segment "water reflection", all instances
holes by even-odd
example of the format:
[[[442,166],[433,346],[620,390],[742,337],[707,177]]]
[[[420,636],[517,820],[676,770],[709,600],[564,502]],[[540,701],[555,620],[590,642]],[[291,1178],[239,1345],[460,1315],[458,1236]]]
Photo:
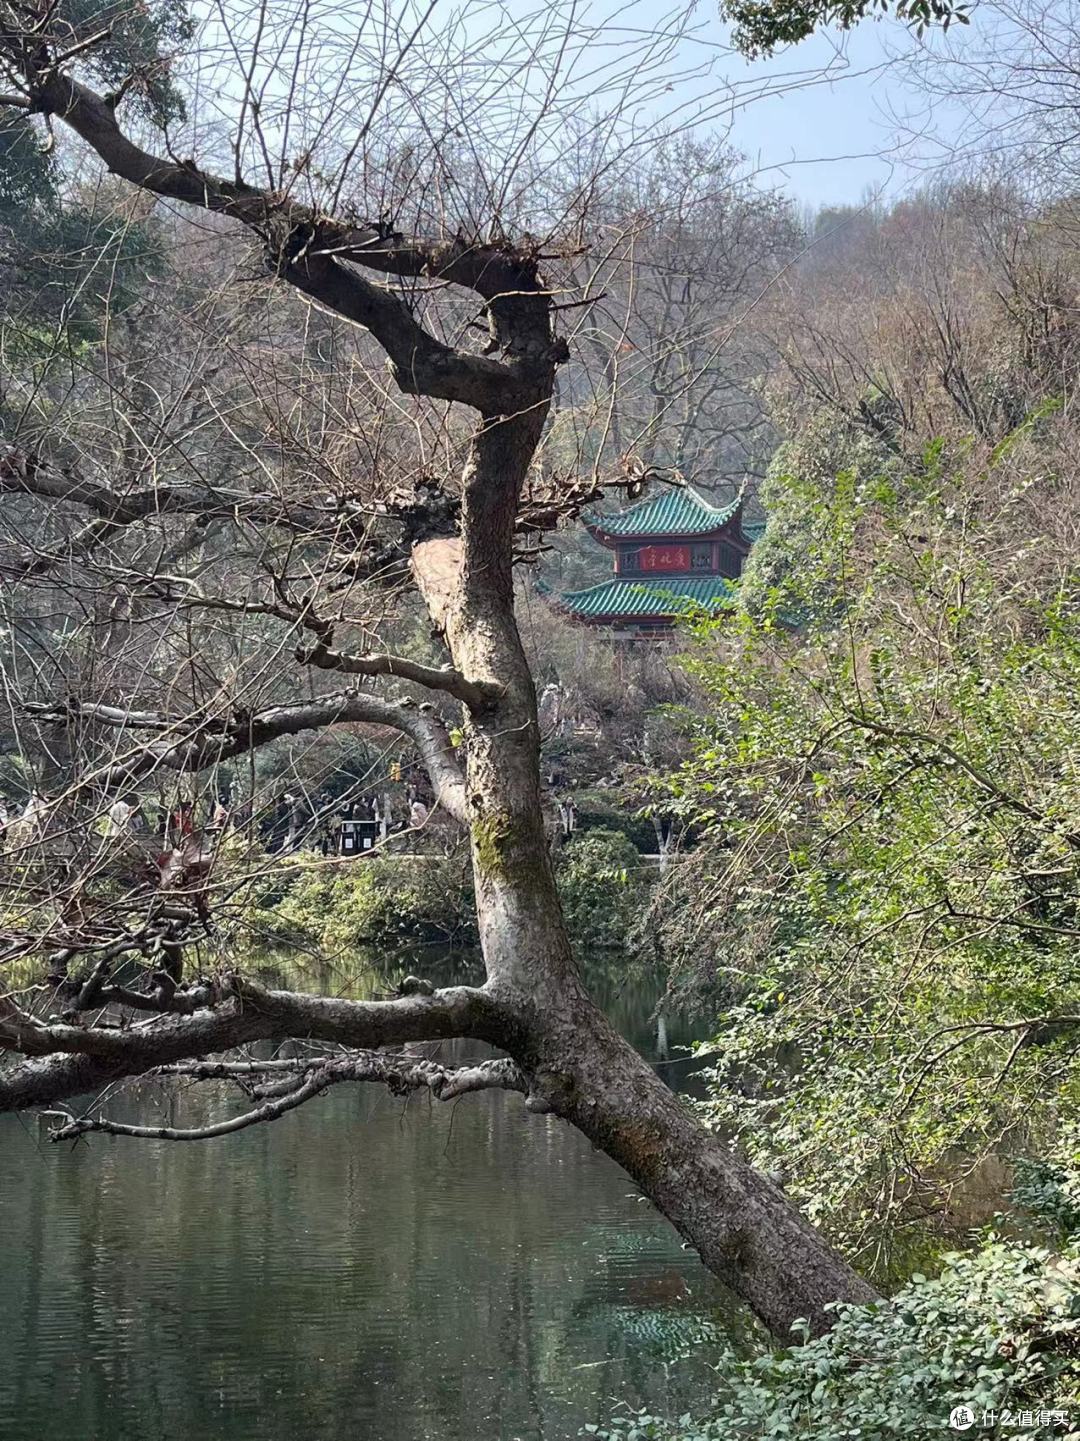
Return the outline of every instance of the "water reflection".
[[[375,1438],[379,1441],[570,1441],[584,1422],[603,1420],[615,1398],[685,1409],[708,1392],[709,1347],[674,1365],[689,1343],[724,1323],[724,1294],[614,1166],[556,1119],[526,1115],[519,1097],[485,1092],[448,1107],[362,1087],[339,1090],[275,1123],[208,1145],[154,1145],[102,1137],[66,1150],[39,1146],[37,1133],[13,1117],[0,1124],[4,1161],[0,1186],[4,1343],[0,1351],[0,1436],[37,1441],[150,1441],[157,1438]],[[113,1106],[115,1115],[199,1122],[236,1106],[226,1087],[203,1086],[178,1096],[149,1082]],[[654,982],[625,979],[612,957],[594,978],[595,991],[648,1054],[655,1050]],[[366,991],[394,984],[393,972],[324,976],[325,989]],[[468,961],[427,959],[423,973],[441,981],[461,978]],[[669,1016],[667,1044],[674,1048],[690,1037],[685,1021]]]
[[[664,992],[663,973],[638,961],[628,963],[624,955],[616,950],[598,950],[586,956],[584,965],[590,993],[616,1026],[676,1089],[694,1091],[694,1074],[699,1066],[686,1054],[693,1041],[707,1033],[696,1018],[660,1005]],[[400,951],[389,965],[383,953],[373,950],[351,954],[347,961],[314,963],[305,957],[302,963],[285,954],[267,955],[257,974],[268,985],[321,991],[354,999],[369,999],[388,995],[407,974],[416,973],[429,979],[437,986],[483,983],[483,967],[478,951],[431,944]]]

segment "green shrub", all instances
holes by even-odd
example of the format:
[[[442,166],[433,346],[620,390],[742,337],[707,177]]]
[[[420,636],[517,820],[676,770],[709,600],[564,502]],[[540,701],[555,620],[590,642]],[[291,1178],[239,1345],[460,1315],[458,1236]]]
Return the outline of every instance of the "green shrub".
[[[1037,1216],[1061,1237],[1080,1236],[1080,1125],[1065,1127],[1054,1157],[1050,1160],[1019,1159],[1015,1162],[1012,1198],[1017,1205]]]
[[[280,874],[265,888],[246,918],[255,943],[304,945],[330,952],[382,940],[469,941],[475,938],[475,912],[470,871],[466,857],[430,858],[420,862],[387,856],[339,867],[318,863],[294,867],[284,886]]]
[[[651,820],[642,814],[623,794],[600,790],[578,790],[575,795],[578,835],[600,831],[619,833],[625,837],[639,853],[655,853],[657,847],[655,831]]]
[[[1050,1251],[993,1240],[973,1255],[949,1255],[937,1280],[917,1276],[892,1299],[871,1307],[837,1306],[837,1322],[829,1333],[802,1346],[742,1362],[731,1356],[724,1366],[714,1409],[705,1421],[685,1416],[673,1421],[638,1412],[615,1418],[606,1429],[586,1428],[586,1433],[613,1441],[724,1441],[748,1436],[763,1441],[884,1441],[899,1438],[916,1441],[949,1432],[948,1419],[953,1406],[968,1405],[976,1414],[973,1437],[1001,1436],[1020,1441],[1080,1434],[1045,1418],[1054,1409],[1072,1413],[1072,1426],[1079,1424],[1080,1259],[1074,1249],[1051,1264]]]
[[[477,938],[474,895],[469,858],[463,853],[446,858],[407,860],[390,855],[343,866],[297,861],[271,874],[244,918],[255,945],[302,945],[330,952],[372,941],[405,940],[472,942]],[[627,947],[643,912],[646,892],[637,849],[619,832],[596,830],[576,835],[556,856],[557,881],[574,943],[586,947]]]
[[[630,942],[632,930],[642,914],[645,897],[645,883],[640,869],[638,851],[625,835],[615,831],[597,829],[576,834],[557,855],[557,879],[567,923],[575,943],[589,947],[626,947]]]
[[[700,843],[664,886],[664,954],[723,1009],[712,1044],[708,1119],[733,1136],[760,1169],[783,1168],[792,1199],[861,1265],[889,1283],[906,1279],[919,1227],[935,1250],[958,1245],[947,1197],[961,1156],[968,1167],[1000,1149],[1002,1136],[1028,1146],[1080,1111],[1075,1074],[1080,988],[1075,948],[1080,881],[1074,819],[1080,810],[1080,615],[1072,588],[1045,573],[1035,586],[1028,510],[1045,479],[1041,468],[1020,483],[1007,447],[982,469],[947,468],[939,447],[931,447],[909,474],[847,471],[828,480],[795,476],[790,483],[790,515],[802,515],[800,558],[756,619],[736,616],[701,626],[686,660],[710,702],[693,720],[693,755],[671,780],[668,805],[699,827]]]

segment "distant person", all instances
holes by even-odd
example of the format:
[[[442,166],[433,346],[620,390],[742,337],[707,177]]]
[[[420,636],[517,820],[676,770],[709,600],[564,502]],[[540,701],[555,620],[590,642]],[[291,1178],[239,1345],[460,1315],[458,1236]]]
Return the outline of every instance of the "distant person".
[[[290,792],[286,792],[282,798],[280,806],[284,829],[284,834],[281,841],[281,849],[287,852],[295,846],[297,827],[297,798]]]
[[[166,835],[167,845],[183,850],[186,842],[191,836],[194,828],[193,811],[190,803],[182,802],[172,812],[169,817]]]
[[[575,803],[571,797],[558,803],[558,807],[563,837],[566,841],[573,835],[577,828],[577,813]]]

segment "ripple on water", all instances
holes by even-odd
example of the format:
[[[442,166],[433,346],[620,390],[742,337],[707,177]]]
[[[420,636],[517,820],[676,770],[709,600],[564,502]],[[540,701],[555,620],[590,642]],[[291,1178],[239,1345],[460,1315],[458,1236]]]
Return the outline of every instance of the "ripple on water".
[[[345,1441],[571,1441],[583,1423],[603,1420],[614,1398],[684,1408],[708,1393],[708,1348],[675,1366],[671,1360],[720,1318],[727,1299],[666,1225],[633,1195],[627,1178],[576,1133],[550,1117],[528,1117],[517,1096],[485,1093],[449,1107],[396,1103],[375,1090],[339,1091],[279,1122],[206,1146],[166,1146],[97,1138],[88,1146],[35,1150],[35,1135],[13,1118],[0,1120],[3,1344],[0,1348],[0,1436],[6,1441]],[[112,1109],[145,1120],[164,1113],[194,1121],[229,1113],[236,1100],[220,1086],[166,1100],[149,1084]]]

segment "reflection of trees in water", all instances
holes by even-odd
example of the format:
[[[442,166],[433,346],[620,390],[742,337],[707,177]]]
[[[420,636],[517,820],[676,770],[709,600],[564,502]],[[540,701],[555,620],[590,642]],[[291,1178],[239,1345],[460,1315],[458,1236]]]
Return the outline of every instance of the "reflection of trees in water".
[[[669,1381],[665,1346],[646,1344],[645,1332],[662,1337],[664,1308],[697,1317],[697,1289],[715,1286],[667,1226],[630,1195],[630,1182],[576,1133],[551,1117],[525,1117],[518,1098],[489,1092],[449,1107],[394,1100],[376,1087],[334,1092],[298,1114],[215,1145],[160,1146],[99,1138],[68,1151],[49,1147],[40,1162],[12,1167],[0,1195],[7,1342],[0,1355],[0,1434],[35,1435],[35,1441],[69,1441],[73,1434],[131,1441],[163,1436],[296,1438],[370,1434],[384,1441],[567,1440],[584,1422],[601,1422],[614,1394],[644,1405],[679,1389],[682,1409],[708,1395],[708,1347]],[[148,1080],[116,1099],[120,1119],[205,1124],[242,1104],[233,1091],[218,1082],[178,1090]],[[424,954],[356,966],[356,992],[383,990],[405,969],[444,983],[460,978],[462,958]],[[621,1016],[653,1006],[660,986],[624,981],[605,957]],[[12,1119],[0,1131],[6,1155],[34,1143]],[[297,968],[274,957],[272,981],[296,985]],[[672,1275],[687,1277],[693,1305],[673,1294]],[[3,1411],[19,1377],[18,1418]]]
[[[661,1306],[627,1305],[605,1302],[590,1311],[590,1321],[597,1333],[609,1337],[619,1337],[625,1342],[630,1356],[646,1346],[658,1357],[671,1361],[683,1358],[698,1348],[708,1345],[719,1347],[725,1340],[724,1330],[706,1315],[674,1307],[669,1303]]]
[[[398,948],[358,947],[331,959],[317,960],[305,954],[279,950],[268,951],[262,961],[250,967],[263,983],[291,989],[304,988],[357,1000],[370,999],[394,990],[400,980],[410,973],[422,975],[438,987],[462,984],[482,984],[484,975],[479,951],[433,944]]]
[[[637,1202],[625,1177],[568,1127],[550,1117],[525,1118],[518,1098],[492,1093],[449,1107],[394,1100],[375,1087],[333,1093],[299,1114],[217,1144],[161,1147],[100,1138],[72,1150],[48,1149],[38,1164],[11,1167],[0,1198],[7,1342],[0,1356],[0,1433],[63,1441],[75,1434],[129,1441],[180,1434],[228,1438],[258,1433],[267,1441],[356,1434],[392,1441],[566,1440],[586,1421],[601,1422],[613,1397],[685,1406],[708,1395],[710,1344],[668,1375],[670,1359],[694,1341],[712,1342],[722,1293],[664,1223]],[[410,970],[444,985],[475,978],[475,957],[423,947],[403,955],[364,954],[317,971],[320,990],[359,997],[384,993]],[[654,1009],[664,980],[610,953],[585,961],[591,991],[646,1054],[655,1055]],[[118,1119],[206,1124],[241,1105],[235,1091],[218,1082],[179,1089],[147,1080],[116,1098]],[[311,962],[274,954],[262,969],[268,983],[288,987],[312,984]],[[12,1119],[0,1131],[5,1152],[34,1144]],[[672,1049],[692,1038],[683,1017],[666,1022]]]
[[[674,1085],[681,1085],[695,1065],[683,1054],[693,1042],[708,1034],[709,1027],[699,1018],[677,1010],[656,1011],[667,982],[664,970],[640,957],[605,949],[581,956],[582,970],[591,995],[627,1039],[650,1061],[664,1064],[664,1075]],[[317,964],[308,957],[276,952],[268,956],[257,974],[265,983],[288,988],[309,988],[354,999],[368,999],[389,993],[410,972],[426,977],[438,987],[483,983],[483,968],[478,952],[466,948],[428,945],[394,950],[364,948],[332,962]]]
[[[648,1396],[650,1411],[677,1413],[693,1405],[694,1397],[709,1389],[716,1365],[730,1349],[726,1329],[738,1330],[733,1318],[738,1309],[716,1281],[686,1258],[658,1256],[655,1232],[630,1227],[615,1233],[606,1232],[595,1236],[598,1252],[573,1307],[573,1323],[564,1333],[563,1367],[572,1369],[582,1355],[590,1359],[584,1364],[597,1372],[606,1394],[625,1397],[628,1385]]]

